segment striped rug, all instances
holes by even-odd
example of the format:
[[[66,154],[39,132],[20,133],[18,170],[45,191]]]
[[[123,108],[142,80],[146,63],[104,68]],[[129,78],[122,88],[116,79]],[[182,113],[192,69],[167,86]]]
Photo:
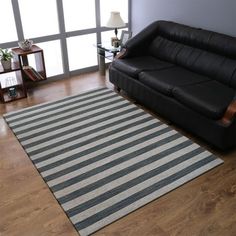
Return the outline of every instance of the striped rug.
[[[101,88],[57,101],[31,107],[4,115],[5,119],[41,175],[72,222],[81,235],[88,235],[183,184],[224,162],[182,135],[107,88]]]

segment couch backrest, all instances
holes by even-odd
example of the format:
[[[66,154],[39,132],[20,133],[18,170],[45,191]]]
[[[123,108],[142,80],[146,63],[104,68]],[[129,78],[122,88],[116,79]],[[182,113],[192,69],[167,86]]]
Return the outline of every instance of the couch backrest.
[[[219,81],[229,86],[236,88],[236,38],[210,31],[195,28],[167,21],[158,21],[157,32],[149,47],[149,53],[154,56],[159,58],[176,64],[185,67],[190,70],[203,74]]]

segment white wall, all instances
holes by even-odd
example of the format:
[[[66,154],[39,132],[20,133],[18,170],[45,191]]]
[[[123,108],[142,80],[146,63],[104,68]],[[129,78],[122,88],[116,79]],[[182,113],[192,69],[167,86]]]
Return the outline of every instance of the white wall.
[[[132,28],[133,34],[135,34],[152,22],[156,20],[168,20],[177,22],[192,26],[215,31],[231,35],[236,37],[236,0],[132,0],[131,15],[132,13]]]

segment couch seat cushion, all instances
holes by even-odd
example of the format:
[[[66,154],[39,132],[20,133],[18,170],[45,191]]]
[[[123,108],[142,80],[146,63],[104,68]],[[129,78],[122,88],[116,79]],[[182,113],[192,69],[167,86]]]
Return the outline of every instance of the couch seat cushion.
[[[157,91],[169,96],[172,96],[172,91],[176,86],[180,86],[202,82],[211,80],[211,79],[205,76],[201,75],[195,73],[180,67],[175,66],[177,67],[174,67],[158,71],[142,72],[139,76],[139,80],[144,84],[148,86]]]
[[[176,99],[183,104],[200,113],[212,119],[221,119],[224,114],[228,106],[233,99],[235,95],[235,91],[231,88],[224,85],[214,80],[212,81],[204,82],[199,84],[183,86],[179,86],[173,89],[173,94]]]
[[[173,64],[163,61],[162,61],[151,56],[143,56],[141,57],[136,57],[124,59],[115,59],[112,64],[117,69],[131,76],[132,77],[138,78],[138,74],[142,71],[159,70],[159,69],[168,68],[174,66]]]

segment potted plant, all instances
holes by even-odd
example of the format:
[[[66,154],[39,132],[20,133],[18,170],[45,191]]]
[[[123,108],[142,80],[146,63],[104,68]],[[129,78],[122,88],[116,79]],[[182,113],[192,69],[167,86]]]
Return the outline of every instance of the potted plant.
[[[1,63],[4,69],[7,70],[11,69],[11,60],[13,57],[13,56],[12,52],[7,49],[1,49],[0,47],[0,53]]]

